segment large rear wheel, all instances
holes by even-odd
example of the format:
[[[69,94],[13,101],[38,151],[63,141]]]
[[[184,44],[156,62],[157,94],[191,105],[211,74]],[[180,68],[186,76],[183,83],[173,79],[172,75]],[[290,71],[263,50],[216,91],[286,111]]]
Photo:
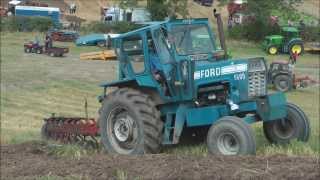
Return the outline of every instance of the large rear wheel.
[[[207,144],[209,153],[213,154],[222,155],[246,155],[255,154],[256,150],[256,146],[254,134],[250,126],[240,118],[232,116],[227,116],[222,118],[212,125],[208,132],[207,139]]]
[[[110,94],[104,99],[100,113],[100,125],[101,141],[107,152],[111,153],[126,154],[158,153],[160,150],[162,135],[163,123],[160,118],[160,114],[151,98],[147,95],[143,94],[139,91],[127,88],[123,88],[117,90]]]
[[[298,42],[294,42],[290,44],[289,48],[289,52],[290,54],[297,53],[299,55],[301,55],[304,51],[304,49],[303,42],[297,41]]]
[[[292,140],[296,139],[300,141],[308,141],[310,133],[310,128],[309,121],[307,117],[303,111],[297,106],[293,104],[289,103],[287,105],[287,115],[285,118],[277,120],[266,122],[263,123],[263,127],[264,133],[266,137],[271,143],[280,144],[284,144],[288,143]]]

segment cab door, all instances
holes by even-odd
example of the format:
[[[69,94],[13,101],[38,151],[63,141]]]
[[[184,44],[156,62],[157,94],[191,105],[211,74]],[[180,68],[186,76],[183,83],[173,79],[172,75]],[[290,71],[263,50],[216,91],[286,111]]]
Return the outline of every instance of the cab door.
[[[175,87],[176,67],[175,69],[176,64],[170,51],[168,42],[164,32],[162,28],[157,28],[152,30],[152,38],[154,43],[155,43],[157,54],[159,57],[161,63],[163,74],[165,77],[166,83],[168,87],[169,93],[167,96],[171,98],[176,96],[177,92],[175,91],[177,91]]]

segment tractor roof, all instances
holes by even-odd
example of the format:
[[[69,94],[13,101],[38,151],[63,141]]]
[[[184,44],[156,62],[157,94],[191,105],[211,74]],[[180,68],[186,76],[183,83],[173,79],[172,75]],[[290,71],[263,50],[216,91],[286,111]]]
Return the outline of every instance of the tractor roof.
[[[180,19],[170,20],[154,22],[147,23],[147,26],[145,26],[141,28],[135,30],[122,34],[116,38],[120,39],[136,34],[137,34],[142,31],[151,30],[149,29],[155,28],[161,25],[172,25],[195,24],[208,24],[208,19],[206,18],[199,18],[195,19]]]
[[[283,26],[282,31],[287,32],[299,32],[299,30],[295,27],[284,27]]]

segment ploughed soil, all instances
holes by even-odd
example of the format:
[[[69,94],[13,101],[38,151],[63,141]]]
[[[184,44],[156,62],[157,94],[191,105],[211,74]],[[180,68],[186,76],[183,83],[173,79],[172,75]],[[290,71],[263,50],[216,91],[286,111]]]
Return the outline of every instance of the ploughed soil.
[[[189,156],[179,156],[171,154],[144,155],[142,156],[130,156],[110,155],[103,153],[96,153],[92,155],[87,155],[77,159],[56,156],[49,153],[48,146],[43,143],[37,142],[30,142],[26,143],[13,145],[1,145],[1,179],[34,179],[42,176],[67,177],[73,176],[85,179],[117,179],[123,177],[130,179],[233,179],[305,179],[320,179],[319,164],[319,159],[311,157],[290,157],[283,155],[270,156],[266,157],[258,156],[210,156],[205,157]]]

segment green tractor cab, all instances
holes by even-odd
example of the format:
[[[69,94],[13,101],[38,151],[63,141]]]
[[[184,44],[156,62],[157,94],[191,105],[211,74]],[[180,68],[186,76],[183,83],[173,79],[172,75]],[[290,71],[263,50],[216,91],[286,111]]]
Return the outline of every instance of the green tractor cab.
[[[279,53],[279,52],[283,53],[287,53],[291,54],[296,53],[300,55],[304,52],[303,40],[300,38],[298,29],[294,27],[282,27],[281,31],[281,35],[276,35],[266,36],[263,43],[263,49],[269,53],[267,54],[274,55],[275,55]]]

